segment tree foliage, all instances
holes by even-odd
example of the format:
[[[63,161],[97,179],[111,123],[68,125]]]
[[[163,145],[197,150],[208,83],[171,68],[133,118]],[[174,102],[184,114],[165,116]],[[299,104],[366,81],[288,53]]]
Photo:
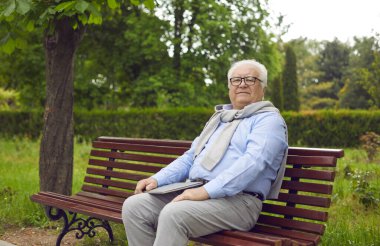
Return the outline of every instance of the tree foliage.
[[[379,102],[380,84],[380,76],[379,78],[380,70],[380,46],[378,37],[374,36],[373,37],[355,38],[355,42],[352,48],[352,52],[350,54],[350,63],[344,74],[344,86],[339,93],[340,102],[339,106],[343,108],[349,108],[353,109],[360,108],[379,108],[380,106]]]
[[[319,42],[300,38],[289,42],[294,49],[297,57],[297,66],[300,94],[302,109],[335,108],[347,108],[358,109],[379,108],[377,95],[379,95],[378,87],[380,87],[376,78],[379,65],[376,62],[376,57],[379,56],[379,39],[378,34],[370,37],[354,38],[353,43],[342,43],[337,40],[330,42],[325,41]]]
[[[121,15],[105,17],[102,26],[91,26],[78,52],[78,56],[82,58],[77,61],[80,72],[77,77],[75,89],[78,107],[94,108],[103,107],[109,108],[132,107],[202,106],[210,106],[215,104],[228,102],[226,72],[232,62],[238,59],[247,58],[254,58],[266,64],[270,73],[270,79],[280,72],[280,54],[271,38],[271,34],[265,31],[266,19],[269,15],[263,8],[259,8],[259,2],[253,7],[256,1],[250,1],[248,6],[244,6],[239,2],[224,4],[217,1],[168,1],[158,2],[155,16],[150,15],[138,8],[121,8]],[[242,20],[236,8],[246,13],[246,19]],[[183,12],[183,19],[178,15],[178,11]],[[105,31],[110,34],[104,36]],[[181,19],[176,22],[176,17]]]
[[[52,191],[64,194],[71,194],[73,167],[73,102],[74,56],[88,24],[102,24],[102,6],[107,5],[111,9],[117,11],[121,3],[114,0],[103,1],[97,0],[87,1],[83,0],[71,1],[62,1],[58,0],[52,1],[9,0],[0,4],[0,24],[6,27],[5,35],[2,39],[1,44],[2,51],[8,54],[12,53],[16,48],[25,48],[26,42],[24,38],[26,31],[33,31],[36,26],[40,26],[44,33],[43,38],[46,67],[46,96],[43,133],[40,148],[40,190],[45,191]],[[145,0],[144,4],[149,7],[153,5],[153,0]],[[131,1],[136,5],[140,2]]]
[[[289,44],[286,48],[285,63],[282,77],[283,85],[283,102],[285,110],[295,111],[299,111],[300,107],[299,97],[298,92],[297,67],[297,61],[295,53],[292,47]]]
[[[320,83],[314,83],[306,87],[302,93],[303,103],[302,107],[306,109],[332,109],[336,108],[338,99],[336,93],[335,93],[333,88],[336,86],[334,82],[322,82]]]
[[[0,87],[0,110],[9,110],[16,109],[19,107],[20,101],[19,103],[19,98],[20,94],[17,92],[13,90],[4,90],[4,89]]]
[[[305,38],[299,38],[289,41],[288,43],[294,51],[297,58],[297,76],[299,88],[304,88],[308,86],[318,82],[320,77],[322,75],[317,63],[322,49],[322,43],[315,40],[309,40]]]
[[[271,86],[271,100],[272,102],[280,111],[284,109],[284,99],[283,86],[283,82],[281,76],[279,76],[274,79],[273,80],[270,86]]]
[[[115,109],[137,107],[205,106],[228,102],[225,72],[233,61],[253,57],[267,66],[269,74],[266,97],[274,101],[283,96],[276,78],[281,77],[286,53],[282,51],[283,44],[275,41],[282,39],[269,32],[267,5],[265,1],[252,0],[248,1],[183,0],[157,1],[155,10],[134,5],[127,1],[46,1],[6,0],[1,3],[1,12],[0,49],[7,52],[0,53],[0,86],[8,90],[16,90],[19,94],[20,107],[31,108],[44,106],[46,99],[44,69],[43,41],[45,34],[49,34],[49,18],[56,16],[60,18],[71,17],[70,25],[77,29],[85,25],[87,30],[76,53],[74,87],[75,107],[91,109]],[[335,40],[331,42],[322,42],[300,38],[289,42],[297,57],[297,77],[300,102],[302,109],[329,108],[341,107],[346,108],[379,108],[379,59],[378,36],[365,38],[355,38],[352,46]],[[15,15],[27,10],[25,16],[15,21]],[[343,63],[334,67],[326,65],[335,63],[335,58]],[[87,23],[98,23],[102,25],[91,25]],[[333,79],[327,81],[327,74]],[[347,65],[347,51],[349,56]],[[136,4],[140,1],[131,1]]]
[[[342,88],[343,84],[342,78],[349,64],[349,57],[350,51],[348,46],[337,39],[334,39],[333,41],[325,43],[323,48],[320,54],[320,57],[318,61],[319,69],[322,73],[319,79],[320,82],[329,81],[333,81],[337,83]]]

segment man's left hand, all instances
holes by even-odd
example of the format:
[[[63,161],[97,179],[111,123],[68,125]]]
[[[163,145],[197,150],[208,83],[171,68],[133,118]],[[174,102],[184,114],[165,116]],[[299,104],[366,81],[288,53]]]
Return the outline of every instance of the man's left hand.
[[[175,202],[184,200],[201,201],[209,199],[209,196],[205,188],[203,187],[197,187],[199,188],[188,189],[184,191],[184,192],[173,199],[172,202]]]

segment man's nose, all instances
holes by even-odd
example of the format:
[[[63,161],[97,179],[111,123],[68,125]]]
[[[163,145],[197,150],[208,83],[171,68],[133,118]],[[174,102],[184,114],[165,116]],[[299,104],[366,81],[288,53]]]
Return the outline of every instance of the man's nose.
[[[240,84],[239,83],[239,87],[247,87],[248,85],[246,83],[245,78],[242,78],[242,80]],[[243,83],[244,81],[244,85]]]

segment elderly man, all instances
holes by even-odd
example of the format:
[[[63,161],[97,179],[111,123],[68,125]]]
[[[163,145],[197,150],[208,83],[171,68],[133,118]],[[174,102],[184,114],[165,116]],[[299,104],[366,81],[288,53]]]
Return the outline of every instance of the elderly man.
[[[221,105],[216,105],[216,111],[204,128],[201,134],[194,140],[190,149],[166,167],[151,177],[138,182],[134,196],[129,197],[124,203],[122,212],[123,222],[127,233],[128,245],[134,246],[160,245],[158,246],[186,245],[190,237],[197,237],[223,230],[237,230],[248,231],[255,225],[262,207],[262,201],[268,198],[277,198],[284,173],[287,150],[287,132],[286,125],[278,110],[269,101],[263,101],[265,89],[267,85],[267,70],[263,65],[254,60],[243,60],[233,64],[228,72],[228,85],[231,104]],[[200,179],[205,181],[203,186],[161,195],[142,193],[164,185],[186,180]]]

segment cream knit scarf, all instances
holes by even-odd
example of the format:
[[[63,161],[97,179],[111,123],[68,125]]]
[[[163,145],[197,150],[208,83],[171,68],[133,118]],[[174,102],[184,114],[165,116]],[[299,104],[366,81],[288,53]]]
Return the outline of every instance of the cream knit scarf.
[[[246,106],[240,110],[224,110],[222,105],[217,105],[215,108],[216,112],[214,114],[207,123],[205,127],[200,135],[195,151],[194,160],[203,149],[210,138],[218,126],[220,122],[228,123],[223,130],[223,132],[210,148],[207,154],[202,160],[202,166],[208,170],[212,170],[218,163],[224,155],[229,145],[233,135],[235,131],[242,119],[249,117],[253,115],[261,112],[272,111],[279,112],[277,108],[275,108],[271,102],[267,101],[258,101],[260,102],[253,103]]]

